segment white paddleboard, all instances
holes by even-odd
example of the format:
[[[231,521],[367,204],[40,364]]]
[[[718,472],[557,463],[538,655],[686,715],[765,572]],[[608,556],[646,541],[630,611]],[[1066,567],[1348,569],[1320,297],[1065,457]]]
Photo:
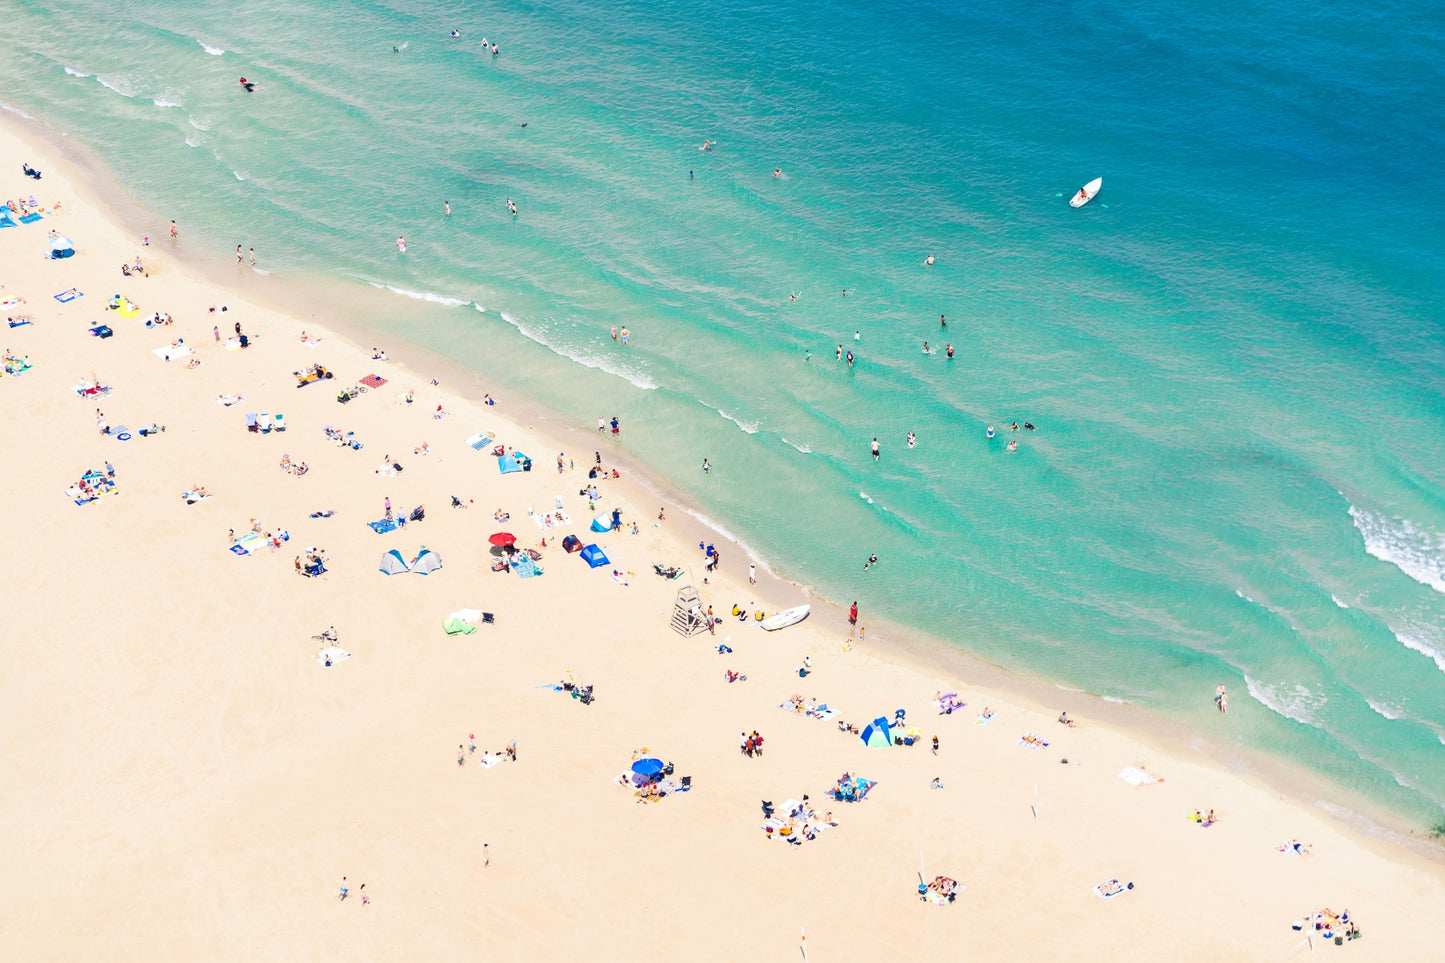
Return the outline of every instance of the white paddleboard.
[[[758,623],[763,630],[774,631],[791,626],[807,618],[810,612],[810,605],[805,604],[788,609],[764,619]]]
[[[1100,189],[1102,184],[1102,177],[1093,180],[1082,187],[1070,200],[1070,205],[1076,208],[1081,207],[1094,198]]]

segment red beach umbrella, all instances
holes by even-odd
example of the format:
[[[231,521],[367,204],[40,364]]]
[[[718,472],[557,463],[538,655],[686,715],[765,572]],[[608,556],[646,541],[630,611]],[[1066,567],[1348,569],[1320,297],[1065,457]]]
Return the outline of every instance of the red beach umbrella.
[[[489,541],[492,545],[501,546],[513,545],[516,541],[516,537],[510,533],[504,532],[498,532],[490,536]]]

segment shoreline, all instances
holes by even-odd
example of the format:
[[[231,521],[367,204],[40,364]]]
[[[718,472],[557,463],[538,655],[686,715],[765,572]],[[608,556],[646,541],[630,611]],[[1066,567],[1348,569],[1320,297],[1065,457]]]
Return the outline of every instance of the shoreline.
[[[802,625],[773,635],[721,624],[737,655],[711,653],[712,638],[680,640],[665,624],[675,589],[647,571],[654,556],[685,555],[704,523],[670,497],[667,525],[651,528],[660,483],[623,456],[599,509],[622,504],[643,533],[596,537],[635,573],[625,587],[553,551],[540,581],[486,571],[494,499],[525,527],[524,507],[576,489],[584,478],[551,479],[551,453],[591,435],[518,396],[480,407],[481,387],[424,353],[373,364],[356,330],[218,282],[152,244],[155,276],[123,283],[143,309],[175,311],[177,328],[137,334],[140,319],[116,320],[113,343],[86,337],[74,317],[100,317],[129,231],[64,162],[40,186],[67,206],[53,226],[75,235],[79,254],[20,279],[38,323],[8,339],[37,369],[2,383],[21,460],[19,543],[54,546],[54,562],[21,574],[11,640],[6,746],[16,766],[7,811],[16,845],[8,901],[25,921],[0,940],[30,958],[62,932],[74,955],[188,956],[227,945],[235,955],[356,952],[376,958],[454,957],[484,945],[544,956],[538,929],[632,953],[621,908],[649,901],[655,926],[721,956],[791,953],[801,920],[817,952],[948,952],[968,937],[983,958],[1112,958],[1121,937],[1163,959],[1281,954],[1304,907],[1347,905],[1370,933],[1365,958],[1416,958],[1434,945],[1416,922],[1445,896],[1439,856],[1361,834],[1307,798],[1283,798],[1259,773],[1221,763],[1147,709],[1113,704],[982,663],[942,642],[914,650],[905,630],[868,619],[869,641],[842,652],[843,617],[791,582],[748,587],[736,554],[702,596],[721,612],[745,596],[808,597],[819,609]],[[840,825],[798,850],[762,837],[757,801],[820,792],[844,769],[878,779],[879,791],[860,805],[835,804]],[[943,755],[867,748],[832,725],[776,710],[789,691],[835,703],[857,727],[898,705],[945,740]],[[284,555],[235,558],[219,534],[249,517],[294,528],[293,545],[328,545],[331,571],[318,581],[293,577]],[[639,746],[676,760],[696,791],[642,806],[610,779]],[[68,384],[96,364],[119,389],[103,403],[110,417],[171,422],[158,439],[96,439],[88,401],[64,398]],[[388,375],[389,386],[339,408],[326,387],[299,390],[284,372],[309,362]],[[535,472],[503,477],[460,440],[482,427],[535,454]],[[378,576],[371,560],[388,545],[412,552],[420,540],[445,556],[448,569],[423,579]],[[970,886],[958,907],[919,907],[912,878],[920,848],[929,864]],[[491,770],[452,765],[451,743],[472,730],[485,749],[517,739],[524,761]],[[58,491],[101,460],[117,461],[121,495],[74,507]],[[420,533],[378,536],[363,527],[385,498],[431,504]],[[220,296],[259,338],[247,353],[212,344],[205,304]],[[325,671],[312,662],[305,635],[336,622],[353,659]],[[497,612],[477,636],[441,637],[438,621],[459,604]],[[362,926],[334,894],[336,877],[370,882],[378,904]],[[569,673],[598,686],[598,705],[584,707],[536,686]],[[195,371],[152,358],[148,344],[183,336],[197,349]],[[719,915],[755,917],[760,902],[771,911],[722,950],[709,932]],[[362,434],[372,451],[360,454],[319,441],[322,421],[339,421]],[[240,416],[249,408],[286,412],[287,435],[246,434]],[[767,757],[740,760],[730,741],[739,725],[767,732]],[[934,715],[927,693],[955,686],[971,703],[962,718]],[[45,224],[0,236],[11,256],[38,252]],[[1103,904],[1089,887],[1111,877],[1141,881],[1137,894]],[[1119,765],[1142,765],[1168,782],[1134,791],[1114,778]],[[174,492],[197,481],[218,489],[216,500],[187,507]],[[81,282],[92,294],[77,307],[55,307],[46,295]],[[1182,817],[1202,805],[1226,814],[1218,830],[1193,828]],[[1316,844],[1308,863],[1274,849],[1292,834]],[[1015,938],[1042,904],[1053,919],[1021,948]],[[400,452],[406,475],[373,477],[381,452]],[[280,451],[312,461],[305,479],[277,470]],[[85,648],[46,645],[60,616]],[[1013,741],[1020,730],[1042,732],[1054,749],[1036,752]],[[481,513],[447,509],[445,492],[474,496]],[[244,390],[244,407],[213,405],[217,390]],[[292,341],[311,326],[326,341],[314,351]],[[753,677],[738,687],[719,679],[725,667]],[[974,725],[976,701],[1003,718]],[[575,532],[585,532],[585,514],[569,494]],[[805,684],[793,668],[806,655],[815,669]],[[1063,701],[1082,726],[1056,725]],[[1220,925],[1198,932],[1201,905]],[[340,514],[333,522],[306,516],[323,506]],[[5,122],[0,138],[33,143]],[[415,383],[419,405],[395,398]],[[485,844],[498,865],[477,866]],[[687,880],[660,894],[657,879]]]
[[[922,672],[974,678],[1002,699],[1023,700],[1045,712],[1051,701],[1088,700],[1090,716],[1154,744],[1160,751],[1188,751],[1327,815],[1364,839],[1405,848],[1445,866],[1445,842],[1428,837],[1430,828],[1296,762],[1248,745],[1226,743],[1156,709],[1073,687],[1023,668],[1000,665],[926,631],[905,624],[871,616],[861,620],[870,630],[870,641],[895,645],[894,653]],[[184,246],[164,251],[188,275],[284,316],[308,315],[313,323],[361,352],[364,342],[380,343],[396,336],[355,317],[348,320],[337,306],[351,300],[359,316],[364,287],[377,288],[379,282],[337,277],[295,277],[232,266],[224,249],[201,253]],[[622,470],[627,481],[673,509],[668,526],[705,541],[726,540],[759,567],[760,580],[747,604],[768,603],[779,610],[805,602],[813,606],[810,622],[821,618],[841,627],[846,617],[846,603],[828,599],[802,580],[780,572],[763,556],[705,514],[683,489],[649,473],[647,465],[627,451],[603,452],[609,464]],[[35,137],[89,182],[93,201],[122,231],[141,236],[166,219],[132,198],[92,146],[14,107],[0,114],[0,128],[22,138]],[[570,424],[561,413],[504,385],[483,385],[483,373],[408,341],[403,351],[411,361],[393,359],[389,363],[419,379],[438,378],[444,391],[476,404],[489,393],[507,417],[530,432],[537,423],[565,445],[567,436],[591,440],[589,431]],[[427,302],[382,286],[385,296]],[[701,590],[702,571],[694,563],[687,566]],[[169,239],[153,237],[151,250],[158,251]],[[105,189],[106,199],[100,202],[95,184]]]

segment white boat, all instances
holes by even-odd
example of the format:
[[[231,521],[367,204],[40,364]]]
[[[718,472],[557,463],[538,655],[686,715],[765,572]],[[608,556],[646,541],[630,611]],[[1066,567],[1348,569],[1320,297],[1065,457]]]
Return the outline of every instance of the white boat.
[[[1093,180],[1082,187],[1070,200],[1070,205],[1076,208],[1081,207],[1094,198],[1100,189],[1102,184],[1102,177]]]
[[[774,631],[788,627],[803,621],[810,614],[810,605],[805,604],[782,611],[762,620],[758,623],[763,630]]]

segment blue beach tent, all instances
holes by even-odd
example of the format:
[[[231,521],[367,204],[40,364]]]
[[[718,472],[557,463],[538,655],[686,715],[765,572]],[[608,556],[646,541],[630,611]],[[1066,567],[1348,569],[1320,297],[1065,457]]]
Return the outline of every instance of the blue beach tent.
[[[395,548],[383,554],[380,565],[380,571],[387,575],[403,573],[409,571],[409,566],[401,554]]]
[[[422,547],[418,555],[410,565],[410,570],[415,573],[426,575],[443,567],[438,555],[429,549]]]
[[[499,456],[498,461],[499,470],[502,474],[523,471],[523,463],[526,459],[526,455],[519,452],[513,451]]]
[[[609,564],[609,560],[601,548],[595,544],[589,544],[583,548],[580,556],[592,569],[600,566]]]
[[[13,214],[8,206],[0,205],[0,228],[6,228],[17,227]]]
[[[51,240],[48,257],[51,259],[61,259],[70,257],[74,255],[73,243],[67,238],[58,237]]]
[[[873,747],[888,747],[892,745],[892,738],[888,721],[885,717],[880,717],[864,727],[860,737],[866,746]]]

